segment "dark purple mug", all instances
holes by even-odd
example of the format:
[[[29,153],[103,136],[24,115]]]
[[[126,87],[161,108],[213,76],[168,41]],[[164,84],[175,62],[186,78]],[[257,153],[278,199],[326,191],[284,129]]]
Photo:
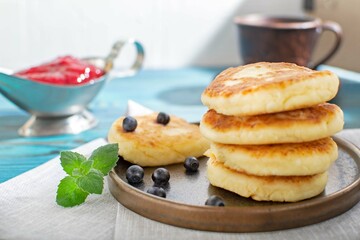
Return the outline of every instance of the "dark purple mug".
[[[339,24],[331,21],[323,21],[317,18],[310,18],[274,17],[258,15],[247,15],[245,16],[236,17],[234,21],[238,28],[239,39],[241,56],[245,64],[263,61],[274,62],[289,62],[308,67],[315,68],[319,65],[324,63],[330,59],[339,48],[342,38],[342,30]],[[336,37],[334,45],[325,56],[315,63],[311,61],[313,50],[321,34],[326,30],[332,31]]]

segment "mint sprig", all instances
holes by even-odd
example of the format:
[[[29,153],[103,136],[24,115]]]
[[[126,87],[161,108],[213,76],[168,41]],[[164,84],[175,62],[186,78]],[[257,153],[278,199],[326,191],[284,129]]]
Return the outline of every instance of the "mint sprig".
[[[84,176],[81,176],[78,178],[76,180],[77,185],[83,190],[89,193],[101,194],[103,189],[103,174],[99,171],[95,169],[91,169],[89,173]]]
[[[78,153],[69,151],[61,151],[60,156],[61,166],[68,175],[59,182],[56,199],[57,204],[66,207],[72,207],[80,204],[84,202],[89,194],[93,193],[96,194],[101,194],[103,190],[104,178],[116,164],[118,157],[118,144],[108,144],[94,150],[92,154],[87,160],[85,156]]]
[[[67,176],[61,180],[57,191],[56,202],[60,205],[64,207],[71,207],[83,203],[89,194],[89,193],[82,190],[76,183],[76,179],[70,176]]]

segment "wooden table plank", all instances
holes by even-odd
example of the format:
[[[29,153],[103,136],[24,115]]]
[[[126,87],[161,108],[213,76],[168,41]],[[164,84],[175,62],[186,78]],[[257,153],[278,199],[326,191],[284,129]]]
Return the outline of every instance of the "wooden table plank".
[[[157,111],[163,111],[178,115],[190,121],[198,121],[206,109],[200,102],[200,93],[213,78],[221,69],[195,68],[172,70],[146,70],[133,77],[118,79],[114,79],[108,82],[100,93],[89,106],[90,111],[99,119],[99,125],[92,129],[76,135],[64,135],[58,136],[25,138],[18,135],[17,131],[26,121],[29,117],[29,115],[15,106],[0,94],[0,183],[9,179],[35,167],[49,160],[58,155],[60,151],[72,149],[80,145],[100,137],[105,138],[112,122],[126,111],[127,100],[131,99]]]

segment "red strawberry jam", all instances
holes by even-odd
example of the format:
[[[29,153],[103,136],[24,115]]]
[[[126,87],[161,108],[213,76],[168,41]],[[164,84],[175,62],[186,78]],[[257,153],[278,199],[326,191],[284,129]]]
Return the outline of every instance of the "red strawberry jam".
[[[52,61],[47,63],[24,70],[15,73],[16,76],[27,79],[40,82],[59,85],[75,85],[84,84],[90,81],[98,78],[104,75],[104,71],[101,69],[93,65],[81,60],[71,56],[62,56],[64,57],[59,57]]]

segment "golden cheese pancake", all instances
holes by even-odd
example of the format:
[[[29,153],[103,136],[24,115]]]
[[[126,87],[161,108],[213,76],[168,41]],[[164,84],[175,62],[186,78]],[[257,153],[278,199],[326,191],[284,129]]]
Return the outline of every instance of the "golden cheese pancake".
[[[203,104],[219,113],[230,115],[245,116],[279,112],[309,107],[315,105],[325,102],[331,99],[336,95],[339,85],[339,79],[335,74],[329,71],[316,71],[289,63],[278,63],[261,62],[257,63],[226,69],[217,76],[205,90],[201,97]]]
[[[229,116],[220,114],[213,110],[209,110],[203,117],[200,124],[201,133],[207,138],[215,142],[227,144],[253,145],[287,143],[294,143],[311,141],[331,136],[342,129],[344,123],[342,110],[336,105],[327,103],[323,103],[313,107],[285,112],[268,114],[253,116]]]
[[[207,151],[206,155],[224,164],[224,166],[235,170],[249,174],[261,176],[299,176],[312,175],[325,172],[337,158],[338,154],[336,143],[329,137],[309,142],[300,143],[284,144],[258,145],[236,145],[215,143],[211,143],[211,148]]]
[[[321,193],[326,186],[328,173],[326,172],[314,175],[304,176],[262,176],[250,175],[236,171],[226,167],[220,162],[210,158],[207,163],[207,176],[210,183],[214,186],[222,188],[240,195],[244,197],[250,197],[255,200],[264,201],[295,202],[313,197]]]
[[[172,164],[182,162],[189,156],[193,156],[197,157],[202,156],[205,151],[209,148],[209,142],[200,134],[199,127],[173,115],[170,116],[170,122],[166,125],[156,123],[157,113],[140,116],[135,117],[138,124],[134,132],[127,132],[123,130],[122,124],[124,117],[117,119],[112,125],[108,134],[108,141],[111,143],[118,143],[119,147],[119,155],[129,162],[143,166],[156,166]]]

